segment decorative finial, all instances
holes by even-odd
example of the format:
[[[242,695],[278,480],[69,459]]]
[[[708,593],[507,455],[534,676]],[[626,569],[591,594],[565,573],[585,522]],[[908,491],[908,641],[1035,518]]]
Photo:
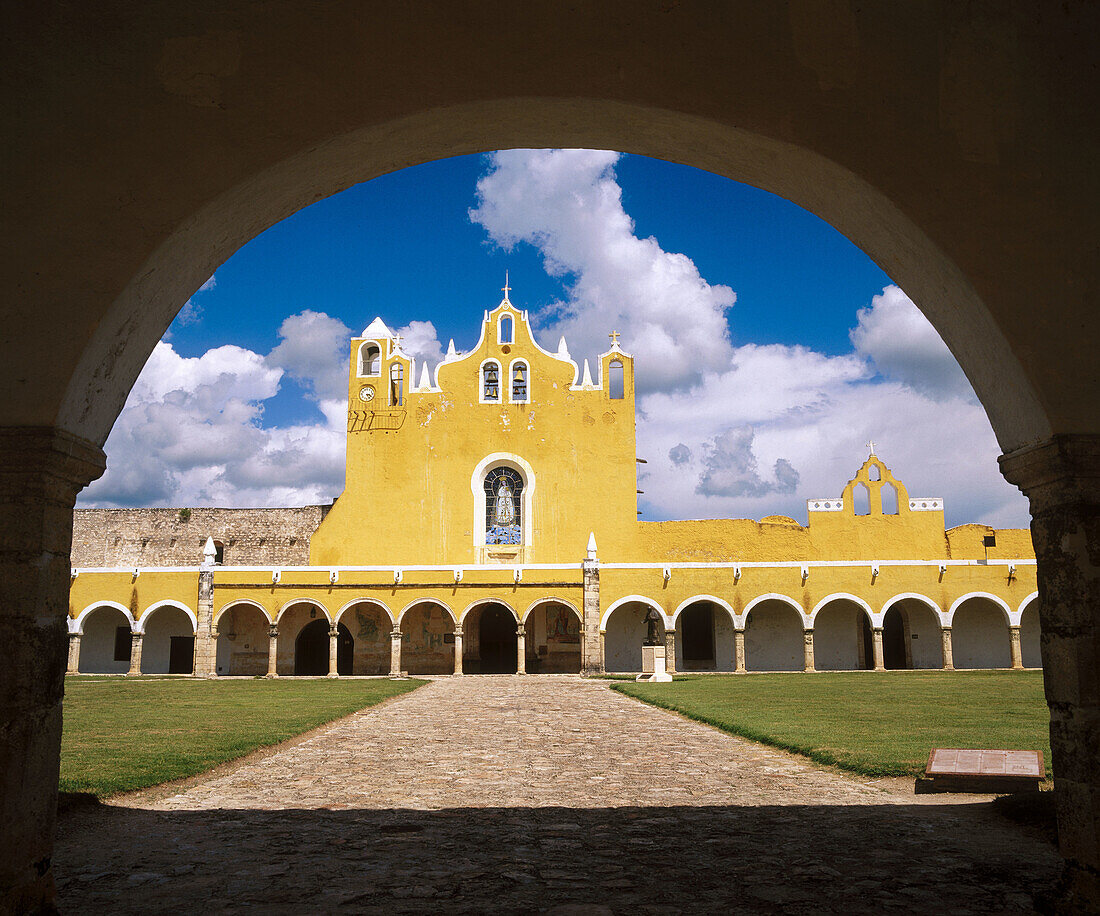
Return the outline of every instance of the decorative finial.
[[[875,451],[875,445],[873,440],[870,440],[866,445],[869,449],[869,457],[877,457]]]
[[[617,346],[620,334],[617,330],[612,332],[607,336],[612,340],[612,346]]]
[[[504,293],[504,301],[509,303],[509,293],[511,288],[509,285],[509,275],[506,269],[506,281],[505,285],[502,289]]]

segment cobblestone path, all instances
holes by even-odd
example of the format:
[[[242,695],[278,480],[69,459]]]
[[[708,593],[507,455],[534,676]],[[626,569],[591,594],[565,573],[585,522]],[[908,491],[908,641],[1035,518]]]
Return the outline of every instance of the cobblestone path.
[[[62,818],[55,861],[63,913],[236,912],[252,908],[267,913],[714,913],[1030,912],[1052,887],[1060,867],[1054,848],[979,804],[937,800],[830,771],[626,698],[599,682],[559,676],[442,678],[404,697],[339,721],[299,743],[200,780],[173,795],[153,790]]]

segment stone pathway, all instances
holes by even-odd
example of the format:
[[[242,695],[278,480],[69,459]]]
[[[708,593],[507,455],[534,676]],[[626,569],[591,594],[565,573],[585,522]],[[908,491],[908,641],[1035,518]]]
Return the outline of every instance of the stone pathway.
[[[1053,847],[1000,818],[984,804],[942,800],[836,773],[626,698],[599,682],[564,676],[442,678],[400,699],[339,721],[297,744],[200,780],[175,795],[153,790],[62,818],[55,861],[63,913],[234,912],[254,908],[267,913],[513,913],[858,913],[950,911],[954,913],[1031,912],[1054,885],[1060,864]]]

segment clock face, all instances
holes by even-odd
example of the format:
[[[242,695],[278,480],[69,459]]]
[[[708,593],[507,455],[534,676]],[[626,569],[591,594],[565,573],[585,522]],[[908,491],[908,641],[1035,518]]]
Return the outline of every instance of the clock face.
[[[362,402],[369,402],[375,397],[375,391],[373,387],[369,385],[364,385],[359,391],[359,397]]]

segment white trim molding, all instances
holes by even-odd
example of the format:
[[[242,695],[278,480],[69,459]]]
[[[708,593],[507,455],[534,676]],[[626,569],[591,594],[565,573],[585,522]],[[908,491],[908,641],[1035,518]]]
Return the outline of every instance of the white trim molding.
[[[1002,599],[988,592],[974,591],[961,596],[952,603],[947,614],[949,625],[953,625],[953,619],[957,609],[966,601],[973,598],[982,598],[990,600],[1000,608],[1004,614],[1008,626],[1018,625],[1018,620],[1013,620],[1014,614],[1007,603]]]
[[[260,603],[251,599],[243,598],[235,598],[223,604],[219,610],[213,615],[212,626],[217,627],[219,620],[226,611],[241,605],[251,607],[260,611],[264,616],[267,621],[269,626],[275,623],[270,611]]]
[[[137,620],[135,631],[144,634],[147,621],[153,613],[163,607],[171,607],[182,611],[190,618],[192,625],[192,633],[197,634],[198,627],[197,616],[191,609],[182,603],[171,599],[165,599],[154,602],[141,613]]]
[[[882,628],[882,614],[876,614],[866,601],[852,594],[840,592],[831,594],[825,597],[818,602],[808,616],[809,626],[813,626],[817,615],[827,604],[839,600],[847,600],[856,604],[864,611],[873,628]]]
[[[396,624],[396,619],[391,609],[383,602],[377,599],[368,597],[358,597],[344,604],[335,615],[334,622],[339,623],[344,613],[354,607],[361,604],[366,604],[379,609],[383,611],[392,626]]]
[[[699,602],[709,602],[724,608],[729,615],[736,629],[738,617],[732,606],[727,602],[715,596],[707,594],[699,594],[684,600],[676,608],[671,617],[671,627],[675,629],[680,615],[684,609],[693,604]]]
[[[122,613],[129,623],[132,632],[138,632],[135,619],[128,608],[116,602],[105,600],[101,600],[87,606],[80,612],[70,626],[69,632],[83,635],[84,622],[88,615],[99,608],[112,608]]]
[[[671,629],[671,620],[660,604],[650,598],[636,594],[622,597],[614,602],[602,613],[599,626],[600,632],[605,632],[607,623],[613,612],[623,605],[630,603],[640,603],[656,610],[661,614],[666,630]]]

